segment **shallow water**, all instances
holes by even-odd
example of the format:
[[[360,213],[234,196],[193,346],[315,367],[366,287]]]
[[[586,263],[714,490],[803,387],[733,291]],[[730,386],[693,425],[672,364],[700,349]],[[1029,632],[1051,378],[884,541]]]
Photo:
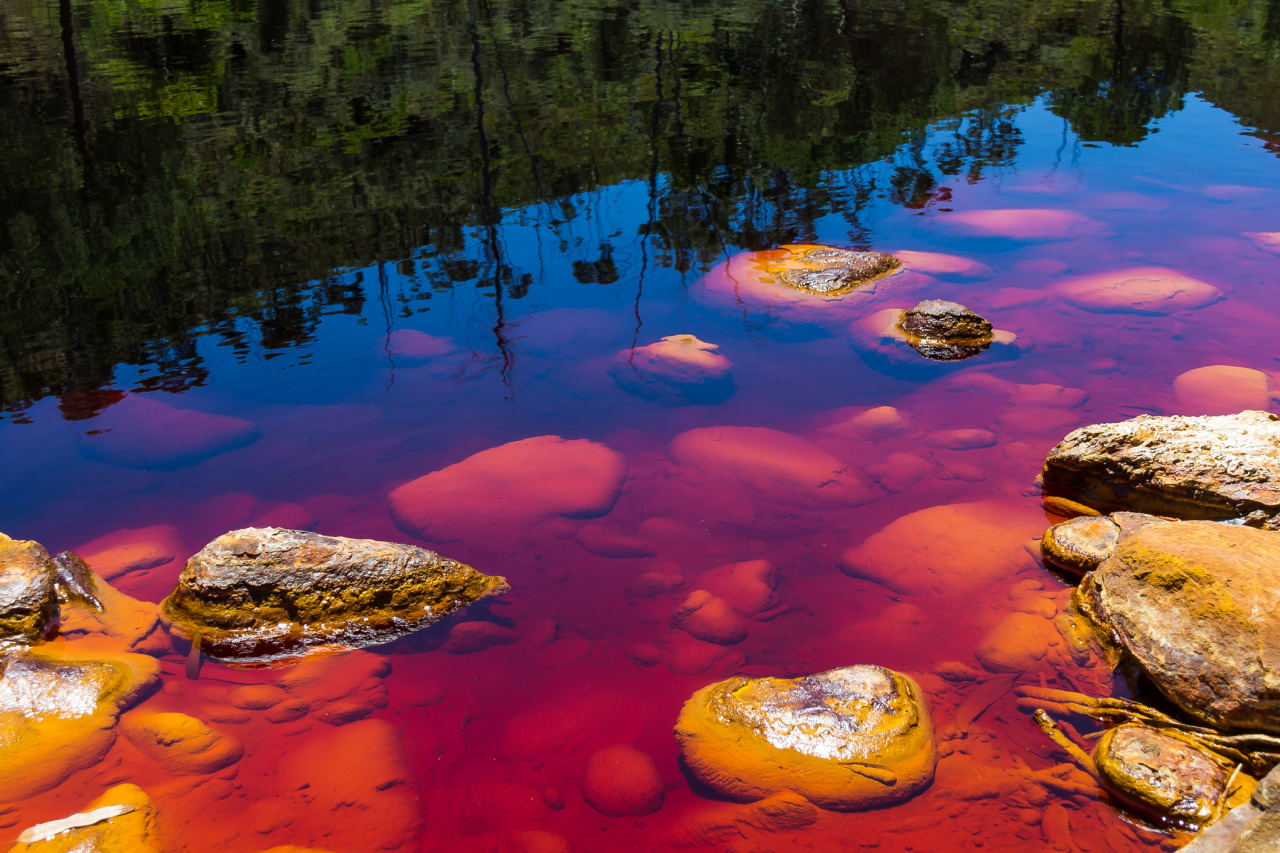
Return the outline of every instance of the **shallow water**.
[[[947,680],[954,661],[976,669],[993,627],[1013,613],[1033,614],[1007,648],[1033,650],[1017,681],[1096,693],[1125,692],[1093,655],[1072,658],[1060,640],[1027,635],[1060,611],[1068,589],[1024,548],[1046,520],[1034,485],[1045,452],[1074,427],[1143,413],[1213,413],[1268,406],[1280,301],[1272,286],[1273,245],[1251,235],[1280,229],[1280,179],[1261,99],[1250,100],[1220,70],[1218,30],[1171,12],[1140,11],[1117,37],[1103,8],[1063,7],[1064,20],[1001,25],[1044,46],[1038,58],[993,48],[986,30],[964,42],[964,21],[948,6],[897,12],[819,7],[777,29],[779,50],[814,92],[792,103],[747,98],[752,86],[773,86],[764,65],[710,65],[711,43],[732,53],[765,38],[743,22],[700,14],[628,28],[592,19],[592,38],[573,44],[566,21],[529,21],[510,8],[439,7],[435,39],[407,25],[409,4],[308,18],[293,8],[275,27],[266,12],[215,4],[100,22],[75,5],[72,20],[87,29],[72,34],[52,16],[7,17],[4,89],[10,125],[24,128],[7,150],[15,168],[39,151],[37,130],[70,122],[65,159],[37,200],[38,169],[6,179],[28,191],[12,195],[4,270],[13,312],[3,327],[9,420],[0,423],[0,529],[51,549],[77,549],[129,596],[156,602],[171,590],[183,560],[214,536],[239,526],[281,526],[423,544],[510,581],[512,591],[451,621],[378,648],[324,660],[343,669],[296,688],[311,709],[301,717],[235,707],[238,684],[286,683],[294,669],[236,670],[206,660],[194,681],[177,639],[163,658],[163,688],[134,712],[182,711],[244,744],[245,756],[227,772],[173,776],[121,738],[100,764],[0,813],[14,837],[23,827],[76,812],[113,783],[135,781],[156,800],[164,840],[174,850],[254,851],[285,843],[341,850],[955,849],[1084,851],[1170,848],[1177,839],[1121,813],[1092,793],[1069,796],[1026,781],[1063,761],[1010,694],[1015,677],[981,672],[981,681]],[[888,810],[820,814],[815,824],[778,832],[750,824],[745,807],[724,802],[683,772],[671,728],[683,702],[699,687],[732,675],[802,675],[853,663],[875,663],[913,675],[928,695],[944,754],[933,787]],[[523,516],[474,494],[466,513],[451,512],[450,542],[419,542],[394,524],[387,495],[404,483],[510,441],[551,434],[607,444],[627,459],[622,495],[604,517],[513,520]],[[791,242],[944,253],[986,266],[970,275],[908,271],[878,285],[875,295],[815,306],[766,305],[730,282],[723,265],[741,252]],[[1016,343],[954,365],[878,360],[861,325],[873,312],[927,298],[958,300],[1016,336]],[[733,396],[712,406],[647,400],[622,390],[609,373],[620,351],[687,333],[714,344],[732,362]],[[777,587],[745,639],[723,646],[690,638],[671,615],[690,592],[713,582],[717,567],[751,559],[777,566]],[[637,819],[602,816],[583,800],[581,778],[589,757],[623,742],[653,757],[666,790],[661,811]],[[1077,297],[1079,280],[1185,277],[1172,303]],[[300,54],[274,93],[241,91],[275,49]],[[138,147],[139,187],[95,147],[115,132]],[[919,33],[913,47],[934,46],[897,77],[883,29]],[[54,98],[70,36],[85,86],[79,105]],[[865,51],[833,57],[821,34],[848,25]],[[874,431],[853,417],[876,407],[895,407],[902,429]],[[1093,38],[1101,73],[1081,73],[1068,51]],[[1231,365],[1262,372],[1181,382],[1184,372]],[[408,329],[438,338],[418,357],[405,350]],[[650,596],[636,580],[646,573],[678,577]],[[974,82],[975,39],[987,38],[986,76]],[[1123,38],[1162,46],[1171,55],[1135,56]],[[828,500],[824,477],[839,469],[849,489]],[[316,92],[349,93],[338,120]],[[583,62],[591,91],[566,101]],[[1249,70],[1260,89],[1271,66],[1264,55]],[[238,122],[259,108],[274,131]],[[1018,88],[1021,72],[1049,88]]]

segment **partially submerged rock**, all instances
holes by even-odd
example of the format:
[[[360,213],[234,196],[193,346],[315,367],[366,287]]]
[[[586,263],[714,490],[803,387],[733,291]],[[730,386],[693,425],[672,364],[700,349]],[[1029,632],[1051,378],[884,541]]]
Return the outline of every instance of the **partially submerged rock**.
[[[839,295],[864,285],[897,269],[902,263],[886,253],[841,249],[818,245],[795,245],[781,247],[790,251],[788,256],[766,263],[764,270],[782,284],[802,292],[823,295]]]
[[[1093,575],[1099,613],[1165,696],[1191,716],[1216,728],[1280,733],[1280,533],[1202,521],[1147,526],[1122,541]]]
[[[46,647],[39,652],[11,656],[6,660],[0,680],[0,782],[0,802],[17,802],[55,787],[76,771],[96,764],[106,754],[116,739],[115,723],[120,712],[141,698],[159,676],[159,663],[151,657],[129,654],[80,659],[67,658]]]
[[[1167,523],[1168,519],[1141,513],[1119,512],[1109,516],[1080,516],[1050,527],[1041,539],[1041,552],[1046,561],[1060,568],[1082,575],[1095,569],[1112,554],[1120,541],[1140,529],[1152,524]]]
[[[485,596],[499,594],[509,589],[503,578],[489,576],[425,549],[396,543],[325,536],[311,532],[270,528],[246,528],[221,535],[188,560],[173,593],[163,603],[164,614],[205,653],[218,658],[267,659],[286,656],[317,644],[338,643],[361,646],[384,642],[435,622],[448,613]]]
[[[926,300],[902,312],[898,324],[910,346],[924,357],[939,361],[955,361],[967,359],[986,350],[994,340],[994,330],[991,323],[963,305],[945,300]]]
[[[1194,827],[1200,826],[1212,821],[1226,792],[1229,773],[1216,756],[1182,738],[1142,725],[1123,725],[1105,732],[1093,750],[1093,759],[1103,781],[1126,802],[1144,811]]]
[[[57,610],[55,587],[56,570],[46,550],[34,541],[14,540],[0,533],[0,647],[35,643],[39,641]]]
[[[879,666],[857,664],[798,679],[736,677],[701,689],[684,705],[675,729],[685,762],[693,774],[720,793],[735,800],[754,801],[792,790],[816,805],[837,810],[869,809],[903,802],[929,786],[938,760],[932,721],[918,685],[908,677]]]
[[[1043,492],[1103,510],[1121,509],[1187,519],[1225,519],[1247,516],[1252,526],[1280,525],[1280,416],[1260,411],[1248,411],[1229,416],[1167,417],[1144,415],[1123,422],[1093,425],[1073,431],[1048,453],[1043,472]]]
[[[732,365],[728,358],[717,352],[718,345],[705,342],[692,335],[671,335],[647,346],[621,350],[615,357],[609,373],[623,390],[640,397],[675,404],[694,404],[709,405],[722,402],[732,396],[735,390],[732,374]]]
[[[979,328],[982,318],[960,305],[936,300],[928,300],[912,308],[892,307],[866,314],[849,325],[851,346],[868,365],[882,372],[910,377],[954,370],[961,361],[980,355],[985,360],[1001,360],[1017,358],[1022,354],[1015,334],[1006,330],[992,329],[978,338],[951,340],[923,337],[907,332],[906,328],[939,331]]]

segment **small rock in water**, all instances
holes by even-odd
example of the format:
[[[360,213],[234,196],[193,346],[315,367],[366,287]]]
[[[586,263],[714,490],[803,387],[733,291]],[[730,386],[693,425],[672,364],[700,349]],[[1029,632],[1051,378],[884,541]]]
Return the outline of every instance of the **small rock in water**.
[[[907,800],[930,784],[938,760],[933,725],[918,685],[912,679],[882,667],[857,664],[798,679],[736,677],[701,689],[684,705],[675,729],[686,764],[694,775],[721,794],[739,801],[756,801],[788,790],[823,808],[855,810],[886,806]]]
[[[1213,755],[1185,740],[1149,727],[1137,725],[1123,725],[1105,732],[1093,750],[1094,761],[1104,782],[1130,804],[1160,816],[1200,826],[1214,819],[1228,780],[1228,772]]]
[[[699,340],[695,335],[671,335],[647,346],[623,350],[616,355],[610,372],[619,387],[634,395],[675,405],[711,405],[725,401],[734,394],[735,388],[732,376],[732,365],[728,358],[717,352],[719,346]]]
[[[173,593],[163,603],[164,614],[189,638],[198,636],[202,653],[216,658],[271,659],[297,654],[311,645],[340,643],[359,647],[384,642],[430,624],[447,614],[482,597],[504,593],[509,588],[503,578],[489,576],[425,549],[396,543],[325,536],[311,532],[270,528],[245,528],[219,536],[189,560]]]
[[[1041,540],[1041,553],[1046,561],[1060,568],[1082,575],[1095,569],[1114,552],[1121,539],[1150,524],[1167,523],[1167,519],[1140,513],[1116,513],[1112,516],[1080,516],[1050,527]]]
[[[650,756],[628,745],[620,744],[597,751],[589,759],[582,777],[582,797],[596,810],[608,816],[641,816],[657,811],[661,808],[665,792],[655,764]]]
[[[944,300],[926,300],[903,312],[898,326],[906,334],[908,345],[927,358],[940,361],[953,361],[966,359],[985,351],[994,340],[994,329],[989,321],[962,305]]]

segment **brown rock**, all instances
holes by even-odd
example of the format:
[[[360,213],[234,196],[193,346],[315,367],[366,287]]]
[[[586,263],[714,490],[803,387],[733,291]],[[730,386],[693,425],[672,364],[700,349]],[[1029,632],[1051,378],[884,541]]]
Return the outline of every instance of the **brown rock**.
[[[1119,638],[1165,696],[1194,717],[1217,728],[1280,732],[1280,533],[1209,522],[1151,525],[1124,539],[1094,574],[1099,608]]]
[[[360,646],[384,642],[425,626],[476,599],[507,591],[505,579],[482,574],[469,567],[415,546],[270,528],[246,528],[221,535],[189,560],[173,593],[162,603],[164,613],[188,638],[197,638],[203,652],[213,657],[263,660],[287,656],[319,643],[339,643]]]
[[[661,808],[665,792],[655,764],[649,756],[631,746],[620,744],[596,751],[588,760],[582,779],[582,794],[588,804],[603,814],[610,816],[639,816],[653,813]]]
[[[603,445],[585,440],[566,440],[558,436],[539,436],[494,447],[396,488],[388,497],[393,521],[406,533],[428,541],[447,542],[470,536],[487,536],[494,527],[506,525],[521,528],[562,516],[577,518],[598,517],[608,513],[616,501],[626,474],[626,463],[620,455]]]
[[[15,540],[0,533],[0,645],[28,645],[38,642],[57,611],[57,600],[55,590],[56,569],[46,550],[35,541]]]
[[[1104,782],[1130,804],[1158,816],[1197,826],[1210,822],[1216,814],[1228,780],[1228,772],[1213,754],[1182,739],[1146,726],[1123,725],[1106,732],[1093,749],[1094,761]]]
[[[1043,492],[1100,509],[1121,509],[1179,518],[1230,518],[1253,515],[1249,523],[1259,525],[1280,517],[1280,417],[1259,410],[1228,416],[1184,417],[1141,416],[1124,422],[1093,425],[1075,430],[1049,452],[1043,471]]]
[[[902,312],[898,325],[907,336],[908,343],[918,352],[928,358],[945,361],[966,359],[985,350],[992,342],[994,330],[990,322],[963,305],[943,300],[925,300]]]
[[[243,755],[243,747],[235,738],[211,729],[198,719],[181,713],[133,713],[123,717],[121,731],[140,751],[172,773],[186,775],[206,775],[225,768],[238,761]]]
[[[901,264],[895,257],[883,253],[848,250],[816,245],[797,245],[782,247],[791,251],[785,262],[779,262],[769,271],[777,281],[800,292],[824,295],[838,295],[860,287],[897,269]]]
[[[932,722],[917,685],[911,679],[881,667],[861,665],[841,668],[799,679],[733,678],[701,689],[684,705],[675,729],[688,768],[697,778],[727,797],[742,801],[758,800],[791,790],[821,807],[842,810],[866,809],[894,804],[914,796],[930,784],[937,761]]]

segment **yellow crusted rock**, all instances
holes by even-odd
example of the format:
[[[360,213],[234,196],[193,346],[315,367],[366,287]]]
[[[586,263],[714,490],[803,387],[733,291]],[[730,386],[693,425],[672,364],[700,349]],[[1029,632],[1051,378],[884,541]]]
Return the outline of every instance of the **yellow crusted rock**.
[[[938,760],[933,725],[918,686],[912,679],[882,667],[857,664],[798,679],[734,678],[702,688],[684,705],[675,730],[687,766],[702,781],[725,796],[742,801],[757,801],[783,791],[794,791],[816,805],[835,810],[859,810],[892,805],[914,796],[930,784]]]

